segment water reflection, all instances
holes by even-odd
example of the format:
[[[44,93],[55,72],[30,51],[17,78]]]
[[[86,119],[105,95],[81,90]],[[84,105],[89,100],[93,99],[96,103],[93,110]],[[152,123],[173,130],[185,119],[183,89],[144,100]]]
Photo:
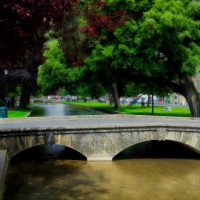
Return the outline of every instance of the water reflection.
[[[7,186],[6,194],[4,200],[20,200],[25,199],[34,200],[38,199],[43,200],[95,200],[123,200],[127,199],[134,200],[140,200],[144,199],[153,200],[199,200],[200,196],[200,161],[196,160],[162,159],[137,159],[133,160],[125,160],[110,162],[102,162],[68,161],[59,160],[40,163],[29,162],[25,163],[12,164],[9,169],[6,182]]]
[[[61,104],[34,104],[32,110],[31,116],[58,116],[75,115],[92,115],[105,114],[102,112],[98,111],[88,108],[71,105]]]

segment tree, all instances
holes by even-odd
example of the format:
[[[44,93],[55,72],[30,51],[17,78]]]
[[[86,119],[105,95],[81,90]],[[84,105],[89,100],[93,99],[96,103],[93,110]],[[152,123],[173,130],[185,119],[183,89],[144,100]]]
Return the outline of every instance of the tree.
[[[37,71],[37,67],[42,60],[42,50],[44,39],[44,33],[51,27],[56,25],[60,26],[64,15],[70,8],[73,4],[77,2],[76,0],[71,0],[67,1],[63,0],[44,0],[46,1],[38,0],[12,0],[8,1],[4,0],[0,0],[0,5],[0,68],[4,68],[15,69],[24,68],[24,70],[28,71],[26,81],[19,80],[22,85],[21,104],[23,107],[26,106],[29,101],[31,88],[29,85],[35,76],[35,71]],[[36,70],[29,70],[34,65],[32,64],[36,64],[34,67]],[[29,79],[29,75],[31,75],[32,79]],[[23,73],[21,76],[23,77]],[[33,74],[30,73],[34,72]]]
[[[116,36],[117,40],[114,53],[116,57],[114,65],[117,67],[126,69],[131,76],[135,77],[137,76],[153,85],[158,85],[163,88],[167,86],[171,88],[175,92],[182,94],[186,98],[193,116],[200,116],[200,97],[193,84],[192,77],[196,72],[200,63],[200,50],[198,42],[199,40],[200,34],[198,14],[200,9],[200,5],[199,1],[192,0],[194,1],[183,0],[185,1],[173,0],[168,1],[160,0],[155,0],[142,15],[142,17],[137,18],[132,18],[121,27],[116,30],[114,34]]]
[[[47,35],[47,39],[48,39],[44,46],[45,48],[44,54],[45,60],[43,64],[39,66],[38,79],[38,83],[40,86],[43,92],[46,93],[50,91],[55,91],[59,88],[64,87],[69,91],[77,84],[76,81],[82,77],[83,69],[84,68],[75,67],[71,67],[70,65],[70,61],[67,60],[59,42],[59,40],[55,38],[48,37],[48,33]]]
[[[200,47],[198,43],[200,36],[199,21],[198,17],[200,9],[200,5],[199,1],[195,1],[183,0],[185,1],[173,0],[168,1],[160,0],[156,0],[150,11],[145,12],[142,20],[139,26],[140,30],[136,37],[139,41],[137,51],[138,56],[145,58],[138,61],[140,65],[147,66],[144,68],[148,69],[149,73],[155,77],[155,81],[158,80],[160,84],[164,83],[165,85],[169,85],[174,91],[182,94],[186,99],[189,105],[192,116],[196,117],[200,116],[200,97],[191,78],[195,75],[196,71],[200,64]]]
[[[0,59],[1,63],[1,67],[10,64],[14,63],[24,57],[25,53],[34,52],[36,45],[36,51],[38,50],[38,46],[42,47],[44,40],[44,34],[51,26],[55,25],[59,26],[63,19],[64,14],[68,12],[73,5],[78,1],[72,0],[67,1],[63,0],[44,0],[46,1],[38,0],[10,0],[9,2],[5,0],[1,0],[0,5],[0,25],[1,31],[0,35],[1,45],[1,55]]]
[[[81,30],[88,35],[88,42],[91,51],[90,55],[85,61],[85,67],[92,72],[98,76],[100,73],[103,78],[99,79],[104,86],[112,94],[116,109],[120,108],[119,96],[117,86],[117,81],[118,77],[117,76],[118,72],[114,69],[112,65],[113,57],[113,47],[114,49],[113,43],[115,38],[113,34],[115,30],[123,24],[127,20],[126,15],[126,10],[122,7],[118,7],[118,4],[112,1],[112,2],[99,0],[91,3],[88,10],[87,15],[87,19],[88,25]]]
[[[44,53],[45,61],[42,65],[39,66],[38,77],[38,83],[40,86],[43,92],[54,91],[55,91],[60,87],[66,85],[67,81],[67,71],[66,60],[64,56],[64,54],[60,46],[58,39],[54,39],[50,38],[45,44],[45,49]]]

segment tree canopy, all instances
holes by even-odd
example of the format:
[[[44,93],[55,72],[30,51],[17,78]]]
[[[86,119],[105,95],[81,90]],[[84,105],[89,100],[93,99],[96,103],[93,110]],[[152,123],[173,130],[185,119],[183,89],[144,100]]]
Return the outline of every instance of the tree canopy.
[[[51,25],[61,23],[65,12],[67,12],[74,3],[76,3],[76,0],[63,1],[61,0],[8,0],[1,0],[0,5],[0,63],[0,67],[12,67],[17,65],[25,56],[41,56],[41,52],[37,55],[39,49],[41,50],[44,39],[44,34],[48,29]]]
[[[125,15],[123,23],[119,23],[119,27],[112,29],[113,33],[106,34],[110,29],[106,29],[100,21],[96,27],[92,23],[89,27],[93,32],[97,30],[96,35],[91,35],[91,37],[99,37],[91,53],[85,62],[94,72],[101,72],[106,78],[105,73],[111,73],[108,76],[111,80],[113,77],[117,79],[116,72],[120,72],[122,80],[124,73],[127,81],[146,77],[146,81],[150,84],[157,84],[161,87],[170,86],[173,91],[183,94],[187,100],[193,115],[200,115],[200,99],[192,81],[192,76],[194,76],[200,64],[200,48],[199,44],[200,34],[200,25],[199,16],[200,2],[195,0],[191,1],[187,0],[182,1],[178,0],[171,0],[167,1],[161,0],[156,0],[152,2],[142,1],[125,1],[124,5],[129,2],[129,8],[122,14]],[[107,6],[112,6],[109,11],[117,8],[115,7],[120,1],[107,1]],[[104,15],[106,13],[101,11]],[[95,24],[96,17],[94,21]]]
[[[100,85],[110,93],[112,93],[117,108],[119,107],[118,96],[123,93],[123,89],[127,83],[141,84],[145,81],[148,86],[170,87],[174,91],[182,94],[186,98],[193,116],[200,116],[200,98],[198,93],[194,86],[192,79],[200,65],[200,2],[197,0],[171,0],[167,1],[163,0],[96,0],[72,0],[68,1],[58,0],[47,0],[43,1],[29,0],[13,0],[8,3],[4,0],[0,4],[0,27],[3,31],[0,34],[0,67],[11,66],[12,63],[19,64],[25,63],[32,57],[38,57],[42,60],[43,45],[45,40],[44,33],[51,29],[57,32],[56,38],[49,38],[45,44],[44,53],[44,61],[39,70],[39,82],[44,90],[54,89],[60,85],[77,84],[77,86],[84,85],[79,91],[87,91],[95,85]]]

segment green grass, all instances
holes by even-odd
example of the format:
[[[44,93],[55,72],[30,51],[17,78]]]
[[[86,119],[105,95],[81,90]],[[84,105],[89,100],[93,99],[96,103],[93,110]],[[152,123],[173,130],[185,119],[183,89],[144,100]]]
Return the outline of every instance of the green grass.
[[[187,117],[191,116],[191,114],[189,110],[189,108],[185,107],[172,107],[172,110],[168,111],[164,110],[164,106],[155,106],[154,111],[154,115],[161,116],[172,116]],[[151,107],[147,108],[141,108],[141,106],[139,105],[135,105],[131,107],[123,107],[119,109],[119,111],[127,114],[131,114],[146,115],[151,115],[152,111],[152,109]]]
[[[118,110],[116,110],[110,106],[106,103],[92,102],[66,102],[67,104],[71,104],[76,105],[89,107],[111,111],[115,111],[119,113],[129,114],[142,115],[151,115],[152,109],[151,107],[147,108],[148,107],[142,108],[141,105],[135,105],[131,106],[121,105],[121,108]],[[169,116],[186,117],[190,117],[191,115],[190,111],[188,107],[176,107],[172,106],[172,110],[170,111],[168,111],[164,110],[164,106],[155,106],[154,111],[154,115],[159,116]]]
[[[26,117],[27,115],[30,111],[29,109],[12,109],[14,110],[9,110],[8,113],[8,118],[15,118]]]

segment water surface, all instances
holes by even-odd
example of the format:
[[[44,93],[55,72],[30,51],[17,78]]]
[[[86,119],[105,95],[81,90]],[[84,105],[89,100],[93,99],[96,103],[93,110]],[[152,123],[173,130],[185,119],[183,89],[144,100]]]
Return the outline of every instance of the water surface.
[[[5,198],[4,200],[21,200],[25,199],[30,200],[200,200],[200,160],[174,159],[134,159],[132,160],[124,160],[109,162],[97,162],[75,161],[67,160],[69,161],[60,160],[48,161],[40,163],[31,162],[23,163],[15,163],[10,166],[6,181],[7,188]]]
[[[33,104],[32,110],[31,117],[38,116],[36,117],[45,116],[60,116],[77,115],[96,115],[105,114],[105,113],[88,108],[84,107],[71,105],[65,104]]]

